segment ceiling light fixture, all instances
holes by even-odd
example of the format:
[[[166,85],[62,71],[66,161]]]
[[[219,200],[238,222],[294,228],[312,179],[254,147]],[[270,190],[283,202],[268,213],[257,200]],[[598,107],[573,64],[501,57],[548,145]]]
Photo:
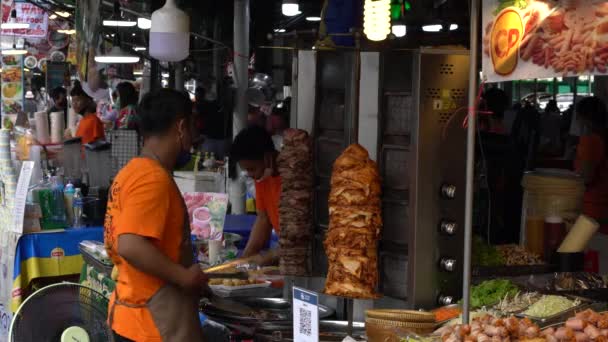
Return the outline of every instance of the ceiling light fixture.
[[[30,25],[27,23],[21,23],[17,21],[17,12],[15,9],[11,10],[10,17],[6,23],[2,23],[0,26],[1,29],[6,29],[10,30],[19,29],[29,29]]]
[[[57,15],[53,13],[53,15],[52,13],[49,17],[50,20],[54,20],[58,18],[58,17]]]
[[[286,32],[286,30],[282,28],[280,28],[272,30],[276,33],[282,33]]]
[[[391,31],[390,14],[391,5],[389,0],[365,0],[364,9],[364,33],[369,40],[376,41],[381,41],[385,39]]]
[[[459,26],[457,25],[459,24],[451,24],[449,28],[450,32],[451,31],[457,30]]]
[[[123,51],[118,45],[115,45],[109,53],[104,55],[95,56],[95,61],[99,63],[108,64],[130,64],[139,62],[140,57],[132,55]]]
[[[321,21],[321,17],[315,16],[310,16],[305,18],[307,19],[305,20],[313,22]]]
[[[189,54],[190,38],[190,18],[187,13],[178,8],[174,0],[166,0],[165,5],[152,14],[152,25],[150,31],[149,53],[151,57],[155,58],[161,61],[176,62],[181,61],[187,58]]]
[[[76,34],[76,30],[74,29],[60,29],[56,32],[67,35],[72,35]]]
[[[28,51],[25,49],[17,49],[16,44],[13,44],[12,48],[10,49],[5,49],[1,51],[1,54],[4,55],[23,55],[27,54]]]
[[[298,0],[283,0],[282,5],[282,14],[286,16],[295,16],[301,13],[299,9],[299,5]]]
[[[151,24],[152,24],[151,20],[146,18],[138,18],[137,22],[137,26],[141,29],[146,30],[151,28]]]
[[[69,12],[65,11],[60,11],[58,12],[54,12],[59,16],[65,18],[67,18],[71,16],[71,14]]]
[[[143,75],[143,71],[139,70],[140,71],[134,71],[133,74],[135,76],[141,76]]]
[[[405,24],[402,20],[398,20],[393,23],[391,31],[398,38],[400,38],[405,36],[407,32],[407,28]]]
[[[134,47],[134,51],[144,51],[148,49],[145,47]]]
[[[123,17],[120,10],[120,6],[119,1],[115,1],[114,6],[114,10],[112,15],[109,19],[103,20],[103,26],[118,27],[132,27],[137,25],[137,22],[131,20]]]
[[[431,25],[426,25],[422,27],[422,30],[425,32],[439,32],[443,29],[442,25],[438,24],[433,24]]]

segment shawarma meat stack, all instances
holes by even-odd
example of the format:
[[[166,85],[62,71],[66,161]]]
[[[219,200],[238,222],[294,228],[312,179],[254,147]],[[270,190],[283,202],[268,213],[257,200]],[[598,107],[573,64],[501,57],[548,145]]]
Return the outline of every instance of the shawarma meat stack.
[[[313,228],[312,219],[312,198],[313,182],[312,157],[312,145],[310,137],[305,130],[290,129],[284,132],[283,141],[283,147],[277,159],[277,164],[282,180],[279,208],[279,221],[281,227],[279,241],[280,250],[279,255],[279,262],[281,275],[300,276],[305,276],[309,274],[309,254]]]
[[[367,151],[361,145],[355,144],[347,148],[334,164],[331,182],[331,189],[329,197],[329,228],[324,243],[329,265],[325,289],[326,294],[351,298],[369,299],[378,297],[376,290],[378,279],[378,271],[377,244],[382,227],[381,204],[381,186],[380,177],[376,163],[370,159]]]

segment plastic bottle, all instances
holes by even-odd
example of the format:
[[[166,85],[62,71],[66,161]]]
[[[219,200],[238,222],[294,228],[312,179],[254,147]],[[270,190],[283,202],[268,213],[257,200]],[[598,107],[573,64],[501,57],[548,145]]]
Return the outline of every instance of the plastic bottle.
[[[52,215],[52,219],[56,224],[63,225],[67,225],[64,197],[64,186],[59,176],[53,176],[52,179],[52,188],[51,186],[52,194],[53,206]]]
[[[69,223],[73,223],[73,201],[75,192],[75,188],[71,182],[67,182],[69,183],[65,186],[64,193],[64,197],[65,207],[67,215],[67,219]]]
[[[80,188],[76,188],[75,191],[73,199],[73,228],[82,228],[84,225],[82,220],[83,208],[83,199]]]

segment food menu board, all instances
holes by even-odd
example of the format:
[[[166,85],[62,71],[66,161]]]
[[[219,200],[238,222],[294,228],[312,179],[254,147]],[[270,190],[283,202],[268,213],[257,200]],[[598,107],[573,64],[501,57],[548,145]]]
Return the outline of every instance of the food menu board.
[[[496,82],[523,79],[560,77],[595,74],[607,74],[608,58],[608,1],[568,0],[555,1],[547,0],[482,0],[483,29],[482,68],[487,82]]]
[[[191,233],[201,240],[222,240],[223,236],[223,230],[228,204],[228,195],[220,193],[203,193],[197,192],[191,193],[185,192],[183,195],[188,211],[188,216],[190,221]]]
[[[2,57],[1,91],[2,99],[2,107],[1,112],[3,117],[6,115],[15,115],[23,111],[24,98],[23,79],[22,56],[16,56],[6,55]]]

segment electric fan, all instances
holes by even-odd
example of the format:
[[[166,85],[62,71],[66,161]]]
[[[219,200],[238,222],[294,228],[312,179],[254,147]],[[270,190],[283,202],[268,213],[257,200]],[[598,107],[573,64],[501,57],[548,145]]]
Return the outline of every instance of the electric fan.
[[[100,293],[88,287],[73,283],[66,282],[47,286],[35,292],[25,300],[14,315],[11,323],[8,342],[104,342],[111,341],[111,331],[106,323],[108,302],[107,298]]]

